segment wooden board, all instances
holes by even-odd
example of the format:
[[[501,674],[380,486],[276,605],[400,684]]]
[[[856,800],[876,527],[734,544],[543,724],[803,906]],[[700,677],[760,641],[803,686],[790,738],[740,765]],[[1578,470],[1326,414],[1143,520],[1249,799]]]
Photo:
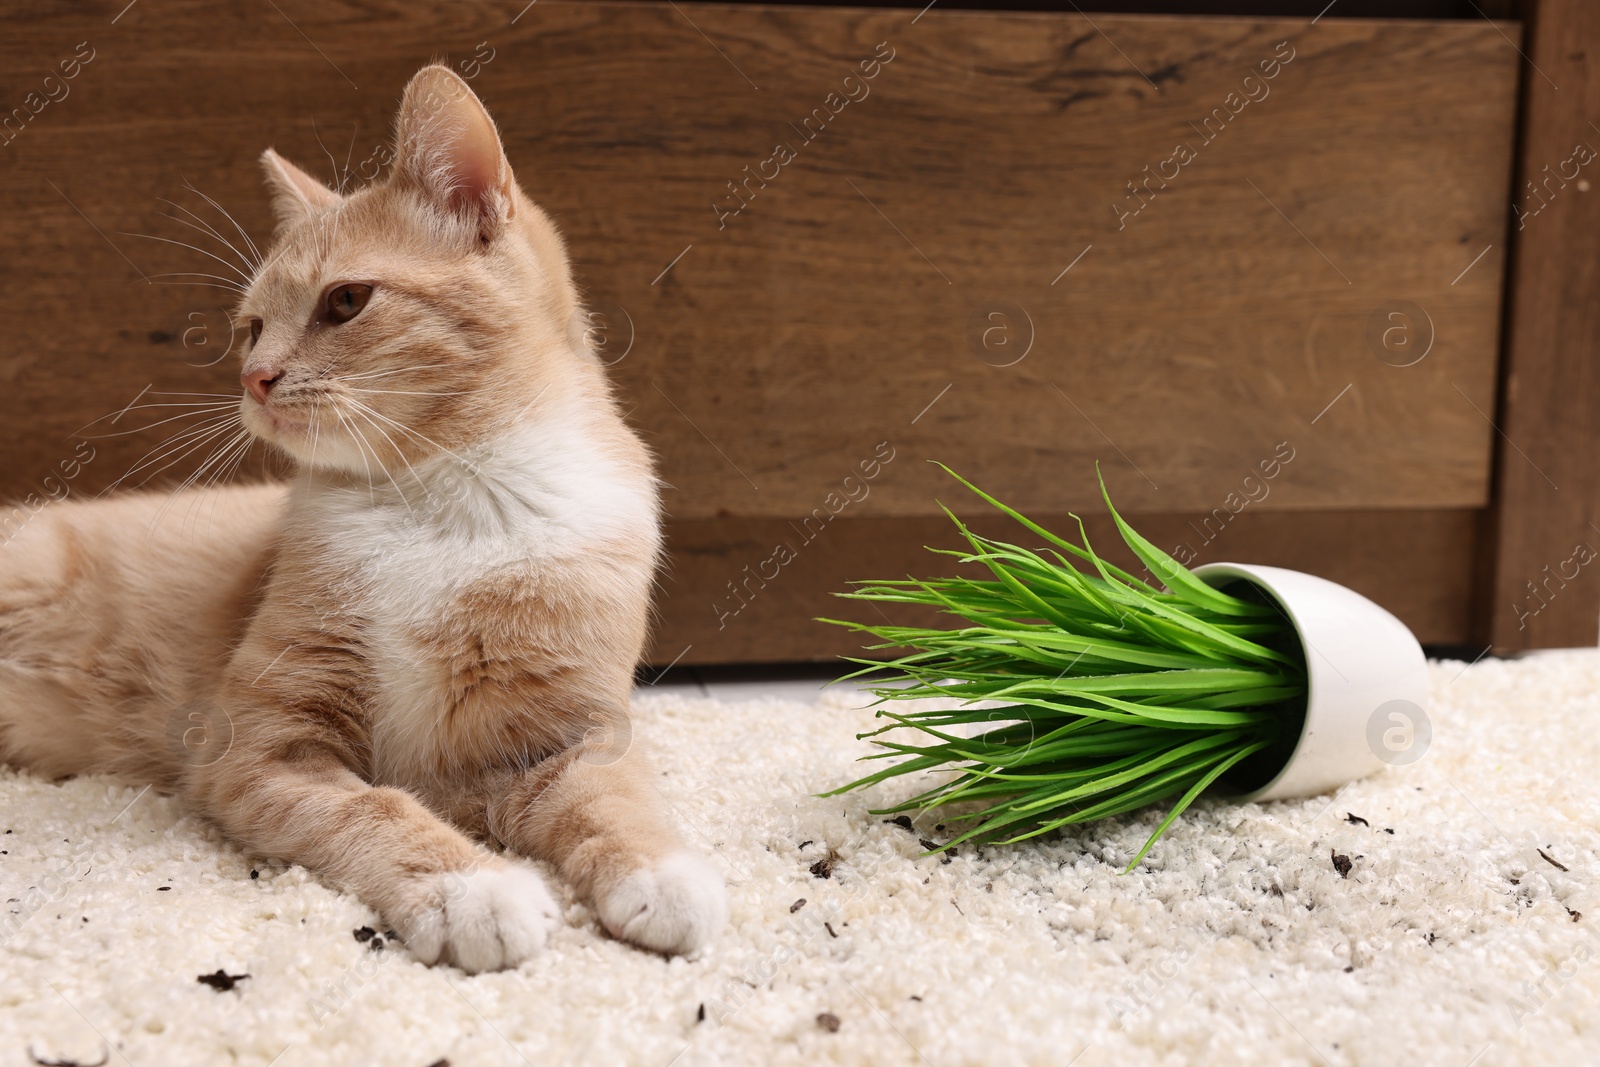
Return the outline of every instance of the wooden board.
[[[1529,34],[1523,128],[1512,231],[1515,246],[1505,364],[1491,605],[1485,614],[1493,643],[1502,650],[1595,645],[1600,624],[1600,415],[1600,244],[1600,198],[1588,188],[1600,180],[1600,133],[1590,119],[1600,113],[1600,82],[1590,58],[1600,54],[1600,6],[1575,0],[1539,0]],[[1591,161],[1580,166],[1574,156],[1579,148]]]
[[[874,606],[834,598],[853,580],[950,573],[952,564],[922,547],[962,547],[947,518],[840,518],[824,527],[801,528],[779,520],[717,520],[674,524],[669,530],[673,564],[661,580],[659,633],[650,661],[658,665],[818,660],[859,652],[862,643],[847,630],[810,621],[819,616],[871,622],[880,618]],[[1195,562],[1246,561],[1314,571],[1366,594],[1404,618],[1425,644],[1454,645],[1469,643],[1474,576],[1462,563],[1472,558],[1480,533],[1479,513],[1468,509],[1323,512],[1250,511],[1247,507],[1224,528],[1200,515],[1145,515],[1140,529],[1168,550],[1187,544],[1195,549]],[[963,500],[951,500],[978,531],[1032,546],[1039,541]],[[1109,558],[1141,571],[1106,519],[1086,522],[1091,543]],[[929,615],[893,614],[896,623],[946,625]],[[1050,529],[1076,529],[1069,516],[1035,516]]]
[[[616,372],[661,456],[677,517],[787,517],[806,511],[878,441],[891,438],[909,459],[861,507],[866,514],[924,514],[939,480],[919,459],[945,458],[1027,508],[1083,506],[1093,500],[1092,462],[1104,460],[1130,510],[1203,510],[1279,440],[1294,440],[1306,459],[1270,507],[1482,506],[1487,500],[1498,286],[1517,56],[1489,23],[1104,19],[1058,16],[823,9],[542,3],[521,15],[502,4],[137,5],[112,25],[118,4],[6,10],[5,100],[17,100],[85,38],[96,56],[4,151],[1,278],[18,313],[0,346],[0,447],[14,493],[55,462],[64,436],[143,389],[229,389],[229,363],[200,373],[194,325],[221,326],[212,290],[151,287],[140,274],[221,268],[190,252],[119,235],[124,231],[186,239],[189,232],[159,217],[162,196],[203,208],[182,186],[187,176],[263,237],[268,223],[253,157],[268,143],[331,177],[334,162],[358,173],[384,135],[398,89],[420,61],[440,51],[477,67],[474,82],[501,120],[522,182],[562,222],[593,295],[628,312],[636,336]],[[1367,341],[1375,316],[1405,300],[1425,311],[1438,337],[1427,359],[1404,369],[1380,362]],[[1119,232],[1112,205],[1135,205],[1125,186],[1184,142],[1200,154]],[[721,230],[712,205],[782,142],[798,155]],[[1258,63],[1293,57],[1209,144],[1191,126],[1229,101]],[[864,92],[806,143],[795,128],[852,87]],[[86,484],[107,482],[148,443],[136,438],[91,467]],[[882,43],[892,60],[860,80]],[[1033,348],[1010,367],[1027,327]]]
[[[1210,513],[1285,441],[1297,454],[1257,512],[1465,511],[1489,502],[1501,266],[1518,60],[1504,26],[1475,22],[1167,18],[703,5],[284,0],[277,5],[108,3],[13,5],[0,14],[0,108],[23,107],[85,40],[94,57],[0,149],[0,277],[13,311],[0,344],[0,494],[35,492],[75,454],[73,433],[149,391],[235,391],[235,370],[225,352],[224,292],[151,284],[163,271],[227,271],[196,253],[124,233],[188,240],[163,197],[218,218],[184,183],[191,181],[263,241],[270,227],[254,157],[268,144],[324,175],[374,173],[400,86],[421,61],[443,54],[469,75],[500,121],[521,182],[565,228],[583,281],[604,315],[629,413],[661,457],[675,529],[728,520],[789,523],[847,497],[846,519],[925,519],[950,483],[924,460],[943,459],[1017,505],[1045,515],[1094,506],[1097,460],[1125,511],[1146,516]],[[131,468],[161,434],[101,438],[67,490],[95,492]],[[1369,552],[1351,528],[1317,569],[1342,573]],[[1443,567],[1468,572],[1455,540],[1424,524]],[[867,485],[858,472],[882,441],[896,454]],[[1183,143],[1195,158],[1164,165]]]

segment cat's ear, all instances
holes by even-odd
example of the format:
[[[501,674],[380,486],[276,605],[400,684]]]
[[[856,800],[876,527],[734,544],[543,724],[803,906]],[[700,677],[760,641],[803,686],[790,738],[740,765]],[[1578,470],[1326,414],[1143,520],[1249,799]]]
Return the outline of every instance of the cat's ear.
[[[340,195],[268,148],[260,157],[266,177],[267,185],[272,195],[273,207],[280,229],[341,203]]]
[[[516,214],[515,182],[496,128],[483,105],[461,77],[444,65],[432,64],[419,71],[407,85],[397,120],[397,176],[414,185],[439,212],[468,219],[485,242],[493,239],[505,222]]]

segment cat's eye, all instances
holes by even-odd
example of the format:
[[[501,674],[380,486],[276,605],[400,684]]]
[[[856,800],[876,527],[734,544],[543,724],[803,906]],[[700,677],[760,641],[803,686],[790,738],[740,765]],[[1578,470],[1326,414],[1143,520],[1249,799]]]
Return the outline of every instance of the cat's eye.
[[[252,346],[258,341],[263,329],[263,320],[259,318],[250,318],[249,323],[250,339]]]
[[[334,323],[348,322],[359,314],[366,304],[372,292],[372,285],[356,283],[346,283],[334,287],[328,292],[325,303],[327,316]]]

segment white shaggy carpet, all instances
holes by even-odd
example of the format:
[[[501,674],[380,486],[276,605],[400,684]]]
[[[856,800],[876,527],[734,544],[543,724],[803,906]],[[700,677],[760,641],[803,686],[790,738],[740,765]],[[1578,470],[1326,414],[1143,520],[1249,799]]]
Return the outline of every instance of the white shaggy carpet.
[[[1157,821],[1155,811],[1024,846],[961,850],[951,862],[919,857],[918,836],[941,837],[931,818],[913,834],[866,812],[911,784],[825,801],[810,794],[849,779],[868,717],[845,692],[814,706],[772,701],[731,704],[647,692],[638,699],[639,732],[667,769],[660,786],[700,844],[715,854],[730,880],[731,929],[703,959],[666,961],[606,939],[587,910],[568,901],[567,923],[541,957],[516,971],[475,977],[413,964],[397,944],[375,950],[352,934],[374,916],[300,871],[257,865],[163,798],[91,779],[52,785],[17,773],[0,774],[0,874],[8,914],[0,914],[0,1063],[61,1062],[148,1065],[330,1065],[671,1064],[1265,1064],[1579,1064],[1600,1062],[1600,974],[1593,931],[1600,921],[1600,653],[1584,650],[1510,662],[1434,663],[1433,745],[1422,761],[1349,787],[1335,798],[1237,807],[1208,801],[1186,815],[1135,874],[1117,873]],[[222,991],[196,980],[218,971],[251,976]],[[1334,852],[1352,861],[1347,878],[1331,862]],[[812,874],[831,855],[831,878]]]

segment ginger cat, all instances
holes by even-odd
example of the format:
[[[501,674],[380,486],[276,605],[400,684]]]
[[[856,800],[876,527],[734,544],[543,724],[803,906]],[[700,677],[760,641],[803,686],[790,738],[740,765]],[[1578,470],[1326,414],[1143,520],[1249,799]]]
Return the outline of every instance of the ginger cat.
[[[706,860],[683,847],[627,725],[633,670],[641,654],[660,543],[652,457],[622,419],[600,365],[568,337],[579,302],[562,241],[548,217],[518,189],[494,124],[464,80],[436,64],[411,79],[397,118],[396,163],[384,181],[342,196],[268,150],[262,157],[280,226],[237,309],[252,338],[243,358],[242,426],[297,461],[293,484],[170,494],[140,493],[49,506],[0,551],[0,760],[50,776],[107,772],[174,792],[250,853],[299,863],[376,908],[422,962],[448,962],[470,972],[515,966],[540,948],[560,913],[528,856],[552,862],[613,935],[663,953],[693,953],[725,924],[724,886]]]

